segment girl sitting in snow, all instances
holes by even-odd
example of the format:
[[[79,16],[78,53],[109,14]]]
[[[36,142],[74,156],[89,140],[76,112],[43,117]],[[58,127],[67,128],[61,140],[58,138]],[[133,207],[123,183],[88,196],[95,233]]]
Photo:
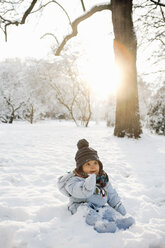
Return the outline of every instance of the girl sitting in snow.
[[[118,219],[115,214],[115,210],[119,213],[124,216],[126,215],[126,211],[116,191],[112,186],[109,181],[108,175],[106,173],[103,169],[103,166],[98,156],[97,151],[89,147],[88,141],[82,138],[77,144],[78,150],[75,157],[76,163],[76,169],[72,172],[67,173],[66,175],[62,176],[58,179],[58,186],[60,191],[64,194],[69,197],[69,201],[68,210],[73,214],[76,212],[78,207],[83,204],[87,205],[88,209],[88,213],[86,216],[86,223],[93,226],[96,231],[101,233],[105,232],[109,232],[114,233],[117,229],[126,229],[130,227],[134,222],[132,217]]]

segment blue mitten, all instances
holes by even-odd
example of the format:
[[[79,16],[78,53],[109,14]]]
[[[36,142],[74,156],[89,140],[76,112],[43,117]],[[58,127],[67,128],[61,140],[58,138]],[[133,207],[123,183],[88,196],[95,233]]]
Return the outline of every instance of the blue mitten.
[[[115,210],[121,214],[121,215],[125,216],[126,214],[126,210],[122,203],[118,203],[116,207],[115,206]]]
[[[131,217],[127,217],[129,218],[118,219],[116,220],[116,224],[119,229],[127,230],[125,229],[127,229],[135,223],[135,220]]]
[[[116,231],[116,226],[115,222],[101,221],[97,221],[94,226],[94,230],[95,230],[99,233],[115,233]]]
[[[90,174],[88,178],[85,179],[85,181],[84,185],[86,189],[90,191],[95,189],[96,183],[96,174]]]
[[[110,209],[106,209],[104,213],[103,212],[103,217],[102,218],[109,221],[109,222],[114,221],[115,221],[115,216],[114,211]]]

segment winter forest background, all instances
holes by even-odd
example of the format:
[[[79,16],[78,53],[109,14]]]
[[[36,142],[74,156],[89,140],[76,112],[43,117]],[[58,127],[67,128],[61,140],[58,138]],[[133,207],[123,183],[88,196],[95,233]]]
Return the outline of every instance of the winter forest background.
[[[113,27],[111,21],[111,15],[110,11],[105,10],[95,14],[80,24],[78,28],[78,35],[67,42],[59,57],[55,54],[59,44],[70,31],[67,13],[72,21],[83,14],[82,1],[72,1],[72,4],[64,0],[59,2],[52,1],[48,4],[42,1],[43,9],[40,3],[27,19],[25,25],[8,25],[6,34],[4,31],[4,19],[9,19],[13,22],[20,19],[28,5],[27,1],[22,4],[19,9],[19,2],[13,1],[12,5],[6,1],[2,1],[0,10],[1,22],[1,40],[0,49],[1,53],[0,70],[0,121],[4,123],[13,123],[13,121],[28,121],[31,123],[46,119],[58,119],[73,120],[77,126],[80,125],[87,126],[91,120],[98,122],[104,120],[108,126],[115,126],[115,94],[117,86],[117,74],[114,63],[113,46]],[[165,134],[165,104],[164,93],[165,88],[164,65],[165,52],[164,43],[164,5],[157,5],[151,1],[134,1],[133,8],[133,21],[138,43],[137,54],[138,88],[141,125],[159,134]],[[86,10],[92,8],[94,5],[103,3],[100,1],[85,1]],[[4,42],[6,37],[7,42]]]

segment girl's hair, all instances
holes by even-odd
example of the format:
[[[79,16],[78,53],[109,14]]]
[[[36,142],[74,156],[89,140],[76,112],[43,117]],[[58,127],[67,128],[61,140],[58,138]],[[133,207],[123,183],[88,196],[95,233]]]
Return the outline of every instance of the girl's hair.
[[[77,167],[74,171],[74,172],[81,176],[85,178],[89,176],[87,174],[83,172],[83,165],[78,169]],[[99,164],[99,174],[101,174],[103,170],[103,168],[102,163],[98,160],[97,160]]]

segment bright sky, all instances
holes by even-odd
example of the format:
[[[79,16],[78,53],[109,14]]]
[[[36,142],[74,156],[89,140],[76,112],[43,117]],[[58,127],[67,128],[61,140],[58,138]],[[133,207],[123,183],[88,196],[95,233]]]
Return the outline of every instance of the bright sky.
[[[79,33],[77,39],[80,46],[76,49],[80,51],[86,51],[80,59],[80,66],[83,77],[84,75],[84,80],[88,81],[91,87],[95,93],[101,96],[107,95],[110,93],[114,93],[116,87],[114,77],[114,66],[112,26],[111,21],[111,13],[108,11],[104,11],[96,14],[79,25]],[[8,33],[8,42],[6,43],[1,41],[0,45],[1,59],[8,57],[18,57],[23,58],[27,57],[44,58],[51,54],[51,45],[55,44],[55,40],[51,36],[40,39],[43,34],[47,32],[52,32],[56,34],[57,38],[62,39],[68,32],[68,21],[65,15],[61,9],[56,9],[50,8],[41,19],[36,21],[40,24],[35,26],[30,23],[30,18],[26,25],[22,25],[18,27],[15,26],[11,28]],[[54,17],[54,11],[57,11],[56,19],[61,26],[57,25],[52,28],[52,21]]]
[[[4,40],[1,40],[0,44],[1,58],[2,59],[9,57],[9,58],[16,57],[22,58],[29,57],[40,58],[45,57],[50,49],[48,46],[48,43],[46,39],[40,39],[40,35],[36,32],[36,28],[28,24],[26,25],[22,25],[17,27],[13,26],[9,29],[8,34],[8,41],[4,43]],[[2,39],[2,35],[1,38]]]
[[[79,35],[82,41],[82,45],[85,49],[86,53],[82,59],[80,60],[81,64],[82,72],[84,75],[84,79],[88,80],[95,93],[103,97],[111,93],[115,93],[116,87],[115,72],[114,74],[115,68],[114,60],[113,45],[113,41],[112,28],[110,20],[111,17],[109,11],[104,11],[106,12],[99,13],[82,23],[79,28]]]
[[[78,40],[79,45],[76,49],[82,53],[84,52],[80,58],[79,62],[84,80],[88,81],[94,92],[102,97],[115,92],[117,85],[117,80],[115,77],[115,71],[113,49],[113,33],[111,19],[111,11],[101,11],[103,12],[97,13],[79,25],[79,32],[78,36],[69,42],[74,42],[74,39]],[[47,32],[51,32],[55,34],[60,41],[69,31],[67,18],[63,11],[57,5],[52,5],[45,10],[40,17],[33,14],[27,21],[27,25],[22,25],[18,27],[14,26],[8,30],[8,42],[1,41],[3,36],[1,34],[0,47],[1,60],[8,57],[18,57],[23,58],[28,57],[41,58],[45,59],[52,56],[51,46],[56,42],[51,36],[40,39],[41,36]],[[66,5],[67,1],[61,0],[60,3],[65,3],[65,7],[68,12],[72,11],[72,20],[83,12],[80,3],[75,0],[72,0],[73,5],[69,4]],[[92,1],[96,4],[96,1],[91,0],[92,5]]]

